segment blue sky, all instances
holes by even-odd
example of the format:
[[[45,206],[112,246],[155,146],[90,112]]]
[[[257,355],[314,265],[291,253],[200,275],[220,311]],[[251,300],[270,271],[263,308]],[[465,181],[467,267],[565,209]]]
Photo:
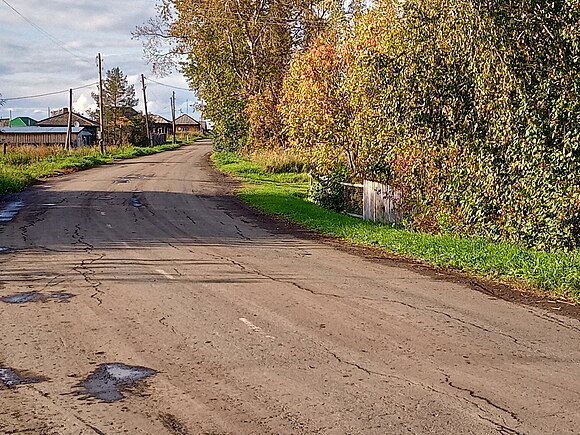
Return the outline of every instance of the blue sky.
[[[127,76],[130,84],[135,84],[136,95],[139,99],[138,110],[144,110],[140,78],[142,74],[164,84],[181,88],[188,88],[187,82],[178,71],[164,78],[155,77],[143,57],[141,42],[133,39],[131,34],[137,26],[142,24],[155,14],[155,0],[134,0],[126,3],[115,0],[90,1],[86,0],[0,0],[0,94],[6,99],[17,97],[50,93],[91,84],[98,81],[96,57],[100,51],[103,58],[103,72],[114,67],[119,67]],[[189,106],[194,102],[195,96],[194,92],[163,86],[149,81],[147,90],[148,112],[170,117],[170,99],[172,91],[176,91],[177,114],[188,113],[198,119],[200,115]],[[68,106],[68,92],[39,98],[7,101],[0,108],[0,118],[27,116],[37,119],[45,118],[49,108],[53,110]],[[95,86],[74,91],[73,104],[75,111],[82,113],[95,106],[91,93],[97,91]],[[9,4],[33,24],[29,23],[10,8]]]

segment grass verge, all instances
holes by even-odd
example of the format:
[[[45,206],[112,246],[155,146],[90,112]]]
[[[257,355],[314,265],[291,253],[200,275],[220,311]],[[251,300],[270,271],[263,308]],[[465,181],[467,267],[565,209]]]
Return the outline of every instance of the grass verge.
[[[108,149],[106,154],[101,154],[98,148],[83,148],[74,150],[70,152],[47,147],[35,148],[20,148],[10,151],[5,155],[0,154],[0,195],[18,192],[38,181],[46,178],[64,173],[86,169],[118,160],[153,154],[177,148],[182,145],[167,144],[153,147],[121,147]]]
[[[274,174],[266,173],[260,165],[243,159],[230,153],[215,153],[212,158],[219,169],[240,179],[244,184],[238,196],[249,205],[265,213],[275,215],[325,235],[337,237],[358,245],[377,247],[408,258],[417,259],[434,266],[455,269],[473,275],[518,285],[550,296],[580,303],[580,251],[566,252],[546,252],[528,249],[511,244],[491,242],[483,239],[461,238],[445,235],[425,234],[361,220],[323,209],[307,201],[308,177],[304,174],[288,173]]]

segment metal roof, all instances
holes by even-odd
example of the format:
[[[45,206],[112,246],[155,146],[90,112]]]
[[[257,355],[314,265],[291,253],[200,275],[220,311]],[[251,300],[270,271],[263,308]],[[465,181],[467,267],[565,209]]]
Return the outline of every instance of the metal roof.
[[[183,114],[177,118],[175,122],[176,122],[176,125],[195,125],[199,127],[200,123],[187,114]]]
[[[32,126],[30,127],[0,127],[0,134],[67,134],[67,127],[44,127]],[[77,134],[84,130],[84,127],[71,127],[72,133]]]
[[[43,126],[57,126],[62,127],[68,125],[68,112],[66,112],[38,121],[38,125]],[[97,123],[85,117],[73,112],[72,116],[73,126],[77,121],[80,126],[91,127],[96,127],[99,125]]]
[[[149,116],[151,121],[154,123],[161,124],[171,124],[171,121],[170,121],[163,117],[159,115],[154,114],[150,114]]]

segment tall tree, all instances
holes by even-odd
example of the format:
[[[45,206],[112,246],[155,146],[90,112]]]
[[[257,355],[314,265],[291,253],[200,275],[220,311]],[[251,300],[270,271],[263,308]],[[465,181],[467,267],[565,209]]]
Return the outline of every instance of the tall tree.
[[[103,83],[103,115],[105,126],[110,143],[117,146],[129,143],[131,138],[134,137],[134,130],[139,123],[134,120],[136,114],[133,108],[137,105],[139,100],[135,96],[135,90],[134,85],[128,85],[127,76],[117,67],[106,72],[106,77]],[[92,96],[97,104],[97,110],[91,115],[97,120],[101,109],[99,103],[99,93],[93,93]]]
[[[306,46],[308,40],[320,29],[324,27],[331,15],[326,4],[340,3],[334,0],[162,0],[159,9],[159,18],[138,29],[136,34],[144,39],[146,52],[155,69],[166,62],[167,58],[159,50],[159,40],[170,40],[170,53],[184,55],[183,71],[204,102],[206,115],[214,122],[218,145],[226,148],[237,149],[246,143],[253,147],[277,145],[283,143],[282,124],[277,108],[284,75],[288,69],[292,53]]]

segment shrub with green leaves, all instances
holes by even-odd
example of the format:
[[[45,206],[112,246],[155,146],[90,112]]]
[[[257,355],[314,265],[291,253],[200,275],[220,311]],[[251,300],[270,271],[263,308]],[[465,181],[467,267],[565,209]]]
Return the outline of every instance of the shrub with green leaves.
[[[435,232],[446,231],[518,243],[541,249],[572,249],[580,245],[580,15],[580,0],[515,2],[504,0],[408,0],[398,3],[380,2],[355,18],[351,37],[359,48],[346,80],[354,115],[350,130],[359,147],[358,172],[371,179],[388,182],[404,192],[406,212],[412,212],[414,228]]]

